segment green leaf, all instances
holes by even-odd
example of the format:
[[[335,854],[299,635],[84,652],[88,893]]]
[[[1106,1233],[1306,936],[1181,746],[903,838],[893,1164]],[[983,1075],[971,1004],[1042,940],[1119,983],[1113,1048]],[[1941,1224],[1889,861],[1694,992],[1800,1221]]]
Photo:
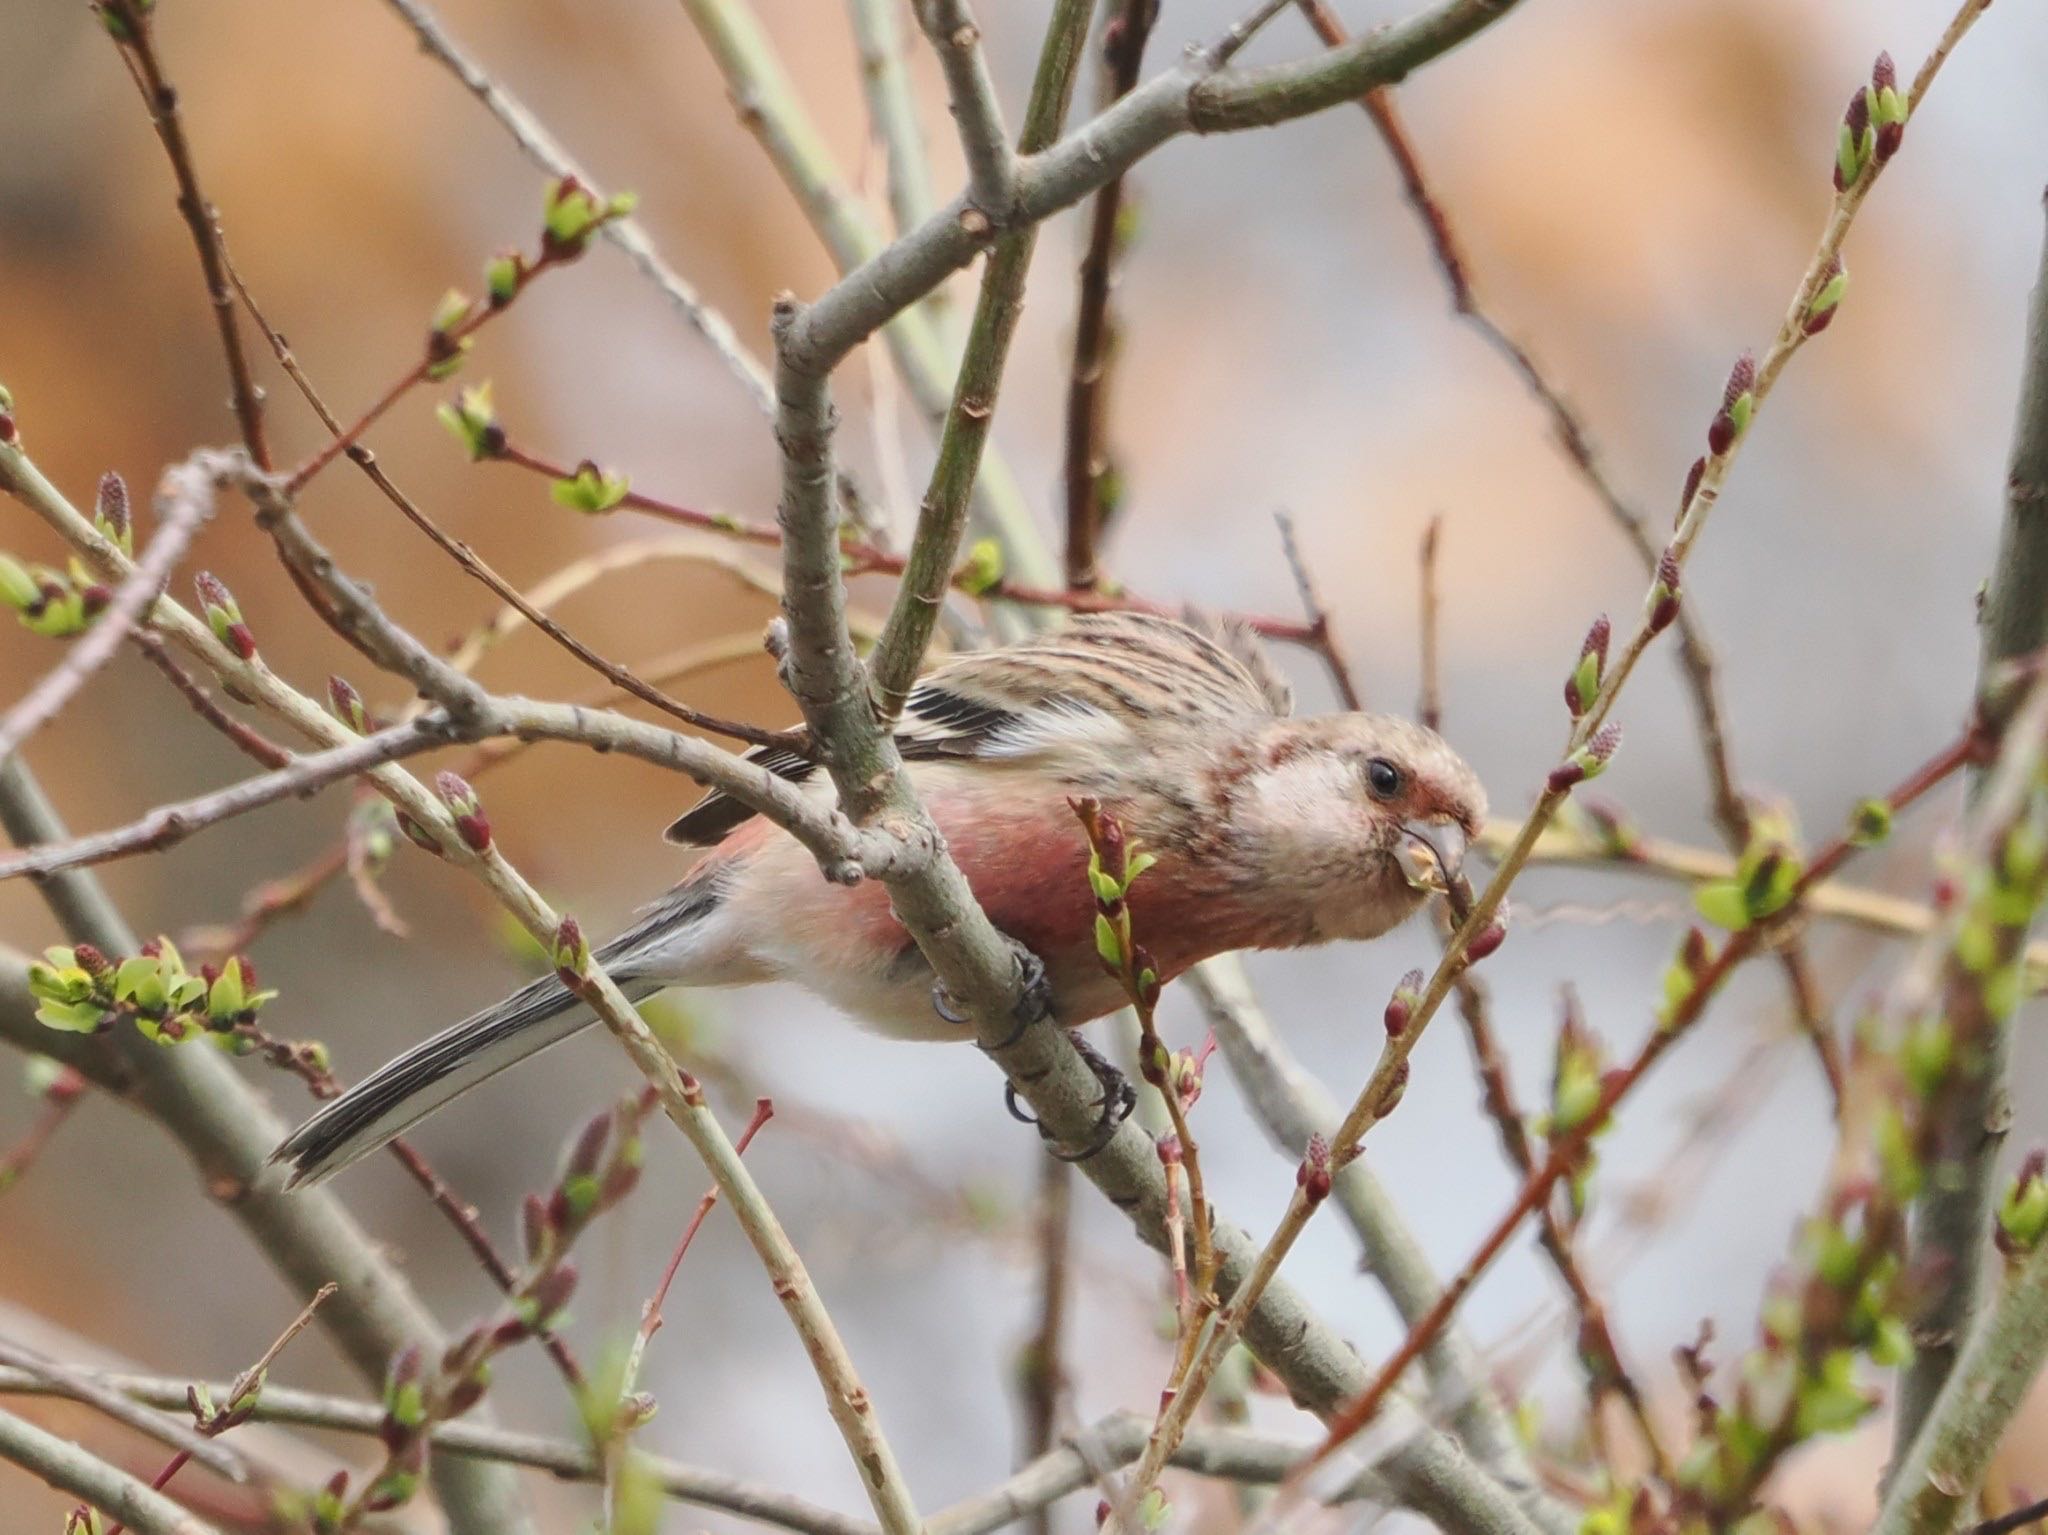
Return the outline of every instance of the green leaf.
[[[63,1032],[89,1034],[97,1031],[105,1016],[104,1009],[97,1002],[87,1001],[70,1003],[46,1000],[37,1005],[36,1018],[47,1027]]]
[[[1695,907],[1706,920],[1731,931],[1739,931],[1748,926],[1751,920],[1748,904],[1741,886],[1733,881],[1720,881],[1702,885],[1695,893]]]
[[[1120,970],[1123,964],[1122,944],[1115,926],[1104,916],[1097,913],[1094,930],[1096,951],[1104,963],[1114,969]]]
[[[553,501],[567,509],[593,514],[609,511],[623,502],[630,490],[629,481],[623,476],[602,470],[595,464],[585,461],[573,476],[552,481],[550,491]]]

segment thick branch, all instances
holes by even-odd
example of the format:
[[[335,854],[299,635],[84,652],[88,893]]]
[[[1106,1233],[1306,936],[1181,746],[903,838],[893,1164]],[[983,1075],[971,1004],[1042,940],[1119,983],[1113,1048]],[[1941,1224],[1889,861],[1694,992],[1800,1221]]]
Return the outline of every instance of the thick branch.
[[[132,1099],[182,1145],[194,1162],[200,1185],[241,1223],[296,1292],[308,1295],[332,1280],[343,1287],[319,1318],[366,1384],[381,1386],[390,1359],[410,1343],[434,1353],[447,1342],[399,1273],[332,1195],[322,1191],[285,1198],[270,1179],[259,1181],[268,1154],[286,1128],[226,1059],[213,1049],[162,1049],[132,1032],[110,1041],[56,1033],[38,1022],[22,964],[10,959],[0,976],[0,1039],[70,1064],[109,1091]],[[509,1477],[450,1456],[432,1467],[436,1488],[458,1529],[494,1535],[531,1529]],[[74,870],[48,878],[42,889],[68,935],[114,954],[133,954],[138,943],[94,879]],[[18,757],[0,766],[0,819],[17,845],[63,838],[65,829]]]
[[[1997,1157],[2011,1113],[2006,1094],[2011,1030],[2001,1029],[1959,1101],[1950,1143],[1968,1149],[1932,1180],[1914,1211],[1915,1252],[1938,1268],[1943,1278],[1918,1326],[1919,1351],[1902,1384],[1894,1443],[1897,1451],[1912,1443],[1952,1367],[1974,1309],[1986,1254]],[[2048,638],[2048,438],[2048,243],[2044,243],[2040,272],[2032,295],[2000,544],[1983,601],[1980,693],[2002,663],[2035,653]]]
[[[76,1444],[44,1430],[12,1414],[0,1410],[0,1458],[16,1463],[53,1487],[79,1497],[109,1517],[119,1520],[140,1535],[217,1535],[215,1527],[190,1514],[171,1499],[89,1453]]]

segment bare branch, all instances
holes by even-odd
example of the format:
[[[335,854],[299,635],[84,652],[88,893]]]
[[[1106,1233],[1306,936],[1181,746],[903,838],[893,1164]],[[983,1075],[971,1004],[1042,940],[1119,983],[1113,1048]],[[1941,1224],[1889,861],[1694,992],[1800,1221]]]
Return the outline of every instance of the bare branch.
[[[217,1535],[215,1527],[186,1512],[172,1500],[65,1439],[49,1433],[12,1414],[0,1410],[0,1457],[19,1465],[53,1487],[77,1496],[103,1513],[122,1522],[141,1535]]]
[[[971,200],[993,219],[1008,205],[1014,188],[1015,162],[981,42],[981,32],[965,0],[912,0],[919,19],[939,58],[969,175]]]
[[[1907,1373],[1900,1396],[1894,1446],[1902,1453],[1914,1440],[1955,1362],[1978,1298],[1997,1156],[2011,1111],[2006,1099],[2011,1030],[1997,1030],[1956,1108],[1958,1120],[1951,1130],[1969,1149],[1933,1179],[1915,1209],[1916,1255],[1939,1266],[1943,1279],[1920,1323],[1922,1345]],[[1981,621],[1980,691],[2001,664],[2033,653],[2048,641],[2048,608],[2041,596],[2048,579],[2048,243],[2044,243],[2040,273],[2032,296],[1999,548],[1985,593]]]
[[[928,217],[933,203],[926,150],[918,121],[916,98],[905,64],[895,18],[895,0],[849,0],[849,9],[860,55],[861,79],[872,128],[886,155],[889,200],[896,232],[905,233]]]
[[[84,684],[112,657],[146,608],[163,587],[186,548],[214,508],[213,485],[189,463],[175,467],[166,474],[157,497],[158,526],[143,555],[86,632],[68,649],[63,660],[0,720],[0,760],[12,755],[28,738],[57,715]]]

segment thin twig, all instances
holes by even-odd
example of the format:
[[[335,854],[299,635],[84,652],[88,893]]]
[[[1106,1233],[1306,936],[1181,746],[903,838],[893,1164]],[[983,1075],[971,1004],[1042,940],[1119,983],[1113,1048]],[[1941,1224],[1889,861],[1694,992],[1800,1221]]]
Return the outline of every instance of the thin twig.
[[[1736,932],[1693,979],[1693,987],[1675,1007],[1668,1008],[1629,1064],[1604,1075],[1597,1104],[1570,1130],[1551,1139],[1549,1155],[1525,1177],[1517,1197],[1444,1291],[1431,1311],[1413,1325],[1401,1346],[1377,1375],[1373,1387],[1345,1407],[1310,1464],[1322,1461],[1370,1421],[1398,1380],[1436,1331],[1446,1324],[1467,1291],[1490,1266],[1524,1218],[1546,1202],[1557,1183],[1580,1165],[1594,1135],[1607,1124],[1615,1107],[1704,1014],[1707,1005],[1741,964],[1764,949],[1776,923],[1764,918]],[[1908,774],[1884,799],[1891,812],[1902,811],[1976,759],[1981,744],[1972,730]],[[1846,833],[1820,850],[1795,882],[1792,897],[1778,917],[1796,911],[1803,892],[1830,876],[1856,852],[1856,842]]]
[[[158,528],[129,577],[120,584],[84,634],[69,647],[62,661],[0,719],[0,760],[10,756],[36,731],[56,716],[76,693],[113,656],[147,607],[160,591],[212,508],[212,498],[172,494],[170,480],[157,498]]]
[[[1124,243],[1125,179],[1117,176],[1095,193],[1089,214],[1088,233],[1079,270],[1073,354],[1069,372],[1064,443],[1064,484],[1066,507],[1065,573],[1068,586],[1087,591],[1098,586],[1098,548],[1110,507],[1108,490],[1114,478],[1106,439],[1107,375],[1118,342],[1110,302],[1115,265]],[[1097,108],[1106,108],[1129,93],[1139,80],[1145,48],[1159,12],[1159,0],[1117,0],[1103,29]]]
[[[981,600],[1006,602],[1029,607],[1061,608],[1074,612],[1130,611],[1170,615],[1178,611],[1170,604],[1123,593],[1023,586],[1003,578],[988,586],[982,573],[967,565],[952,571],[950,585]],[[780,547],[783,533],[772,524],[745,521],[722,513],[706,512],[629,488],[619,504],[686,527],[702,529],[736,540],[765,547]],[[847,575],[903,575],[907,565],[905,557],[885,551],[862,539],[849,537],[841,541]],[[1263,614],[1230,614],[1265,638],[1302,645],[1318,644],[1310,625]],[[494,458],[555,480],[569,476],[575,469],[509,442]]]
[[[210,1471],[240,1486],[250,1480],[249,1468],[239,1455],[202,1437],[187,1424],[138,1404],[117,1390],[109,1388],[90,1373],[47,1358],[11,1340],[0,1338],[0,1366],[32,1376],[59,1393],[88,1403],[117,1422],[201,1464]]]
[[[190,1514],[146,1484],[94,1456],[71,1441],[49,1433],[12,1414],[0,1410],[0,1458],[20,1466],[49,1485],[77,1496],[102,1512],[126,1523],[140,1535],[218,1535],[215,1527]]]
[[[154,17],[148,9],[129,0],[99,0],[102,9],[121,18],[123,35],[118,40],[123,57],[130,61],[150,119],[168,157],[178,189],[177,206],[196,248],[229,375],[232,406],[244,447],[257,465],[267,470],[271,464],[262,413],[263,391],[254,379],[235,314],[219,240],[217,211],[201,192],[179,109],[178,93],[165,76],[155,46]]]
[[[135,634],[135,643],[148,660],[161,671],[201,718],[220,732],[247,756],[269,768],[281,768],[293,760],[291,753],[250,726],[228,714],[206,689],[171,655],[163,639],[155,633],[143,631]]]
[[[7,1192],[25,1177],[85,1094],[87,1083],[79,1073],[69,1066],[57,1066],[55,1075],[41,1091],[42,1107],[29,1129],[0,1158],[0,1194]]]
[[[1518,838],[1466,915],[1413,1011],[1406,1031],[1390,1042],[1340,1128],[1332,1155],[1347,1159],[1379,1117],[1416,1043],[1450,992],[1472,940],[1495,924],[1507,893],[1537,839],[1569,797],[1570,781],[1548,781]],[[1813,300],[1827,281],[1857,212],[1884,168],[1873,156],[1847,188],[1838,193],[1819,241],[1770,347],[1756,366],[1750,394],[1752,415],[1761,410],[1784,367],[1809,338],[1806,323]],[[1166,1448],[1192,1412],[1214,1371],[1238,1336],[1242,1318],[1264,1290],[1307,1224],[1316,1204],[1298,1187],[1244,1288],[1220,1316],[1189,1383],[1171,1408],[1159,1443]],[[1643,621],[1604,674],[1598,693],[1570,733],[1562,759],[1587,749],[1604,725],[1634,668],[1660,631],[1655,604],[1645,604]],[[1705,526],[1747,433],[1739,432],[1704,460],[1667,553],[1680,568]],[[1917,75],[1911,99],[1917,103],[1984,0],[1965,0],[1965,6]],[[1332,64],[1313,87],[1282,92],[1284,103],[1326,103],[1322,90],[1333,78],[1350,79],[1348,73]],[[1399,34],[1398,26],[1330,53],[1333,62]],[[1224,128],[1269,119],[1263,115],[1241,117],[1235,104],[1223,114]],[[1157,1475],[1160,1459],[1156,1449],[1140,1467],[1140,1482]],[[1028,175],[1020,198],[1028,205],[1033,193]],[[1347,94],[1354,96],[1378,81],[1367,79]],[[1243,101],[1244,92],[1229,92],[1235,103]],[[1729,948],[1739,947],[1746,934],[1738,934]]]
[[[1363,695],[1357,686],[1349,664],[1335,638],[1328,610],[1321,598],[1309,566],[1301,551],[1293,518],[1288,512],[1282,511],[1275,514],[1284,555],[1309,621],[1307,642],[1320,656],[1345,707],[1354,711],[1364,709]]]
[[[860,56],[861,77],[872,133],[883,147],[887,166],[888,197],[896,234],[905,234],[924,221],[933,207],[928,160],[917,116],[917,104],[897,30],[895,0],[850,0],[849,9]]]
[[[1431,730],[1440,729],[1443,715],[1442,696],[1440,615],[1441,609],[1438,563],[1442,516],[1433,512],[1426,527],[1420,549],[1420,605],[1419,609],[1421,682],[1417,719]]]
[[[981,33],[966,0],[913,0],[913,7],[938,56],[969,175],[970,198],[986,213],[998,218],[1011,199],[1017,167],[981,42]]]
[[[310,1325],[318,1309],[335,1294],[339,1286],[331,1281],[318,1289],[257,1360],[230,1383],[224,1397],[210,1406],[194,1387],[187,1399],[198,1425],[190,1443],[183,1444],[150,1484],[154,1491],[162,1492],[186,1463],[196,1460],[214,1470],[205,1452],[222,1453],[211,1441],[238,1420],[233,1411],[262,1389],[268,1368],[297,1335]],[[128,1400],[116,1393],[102,1389],[104,1394],[90,1399],[97,1408],[118,1419]],[[122,1535],[123,1527],[118,1518],[106,1535]],[[237,1482],[245,1479],[246,1474],[233,1477]],[[94,1386],[88,1377],[82,1384]]]
[[[1071,1289],[1072,1206],[1073,1170],[1070,1163],[1047,1156],[1040,1161],[1035,1239],[1037,1244],[1038,1323],[1019,1353],[1018,1376],[1023,1408],[1023,1448],[1027,1460],[1035,1460],[1052,1451],[1069,1385],[1065,1361]],[[1033,1535],[1052,1535],[1050,1507],[1042,1505],[1031,1513]]]
[[[983,463],[1004,368],[1021,311],[1025,281],[1036,244],[1036,224],[1001,237],[987,261],[930,479],[920,508],[918,528],[887,623],[868,660],[869,683],[884,720],[893,721],[901,711],[919,672],[953,573],[974,490]],[[1057,0],[1050,13],[1018,144],[1022,155],[1038,154],[1057,138],[1069,106],[1093,0]]]

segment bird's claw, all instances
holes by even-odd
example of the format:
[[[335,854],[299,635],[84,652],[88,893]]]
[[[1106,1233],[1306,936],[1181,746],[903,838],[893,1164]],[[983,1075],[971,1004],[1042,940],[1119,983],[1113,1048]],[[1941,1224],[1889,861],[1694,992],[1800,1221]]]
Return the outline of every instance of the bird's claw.
[[[1018,1000],[1011,1012],[1013,1029],[1001,1039],[984,1048],[1000,1052],[1015,1044],[1031,1026],[1053,1016],[1053,995],[1044,964],[1034,953],[1018,948],[1017,958],[1020,974]],[[935,1012],[945,1021],[956,1026],[971,1027],[973,1020],[958,1004],[941,980],[933,980],[932,1003]]]
[[[1077,1032],[1069,1031],[1070,1042],[1101,1083],[1100,1115],[1086,1143],[1076,1151],[1048,1145],[1048,1154],[1063,1162],[1076,1163],[1087,1160],[1105,1148],[1136,1107],[1136,1092],[1126,1076]],[[1049,1142],[1054,1138],[1035,1117],[1020,1106],[1014,1085],[1005,1085],[1005,1104],[1009,1113],[1020,1122],[1037,1125],[1043,1138]]]

